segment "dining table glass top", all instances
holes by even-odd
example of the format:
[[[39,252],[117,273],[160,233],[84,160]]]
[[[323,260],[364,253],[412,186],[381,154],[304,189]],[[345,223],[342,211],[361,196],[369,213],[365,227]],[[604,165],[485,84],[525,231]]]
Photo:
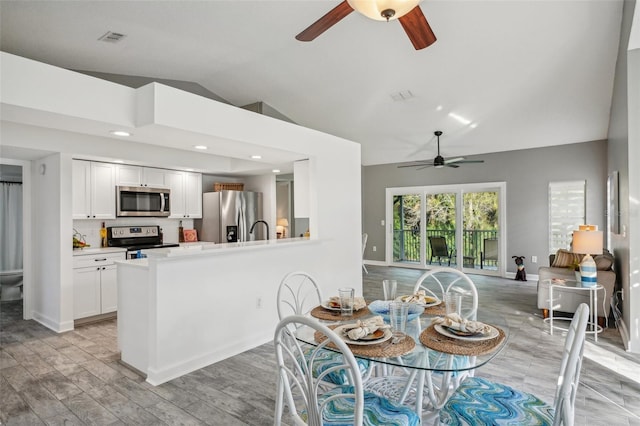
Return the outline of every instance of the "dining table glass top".
[[[432,319],[438,316],[426,313],[406,323],[406,337],[398,339],[391,337],[386,333],[383,337],[369,341],[354,342],[341,332],[344,325],[375,316],[366,308],[362,308],[366,311],[360,311],[352,317],[333,316],[334,320],[319,320],[325,325],[333,329],[349,346],[355,357],[384,364],[417,370],[451,372],[476,369],[491,361],[506,345],[509,335],[509,327],[504,317],[500,314],[479,308],[476,320],[491,326],[490,331],[482,335],[468,336],[455,335],[454,331],[440,325],[432,325]],[[323,335],[307,327],[302,327],[296,331],[296,338],[300,341],[314,346],[324,339]],[[331,351],[331,346],[325,347]]]

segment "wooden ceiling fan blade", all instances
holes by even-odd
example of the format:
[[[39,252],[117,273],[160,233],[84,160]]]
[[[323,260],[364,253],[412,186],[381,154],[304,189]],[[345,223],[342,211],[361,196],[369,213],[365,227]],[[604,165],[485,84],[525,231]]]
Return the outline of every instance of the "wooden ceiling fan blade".
[[[353,11],[353,9],[346,0],[342,2],[304,30],[295,37],[297,40],[306,42],[314,40],[316,38],[345,17]]]
[[[419,50],[427,47],[434,43],[437,39],[425,17],[419,5],[418,5],[408,13],[398,19],[416,50]]]

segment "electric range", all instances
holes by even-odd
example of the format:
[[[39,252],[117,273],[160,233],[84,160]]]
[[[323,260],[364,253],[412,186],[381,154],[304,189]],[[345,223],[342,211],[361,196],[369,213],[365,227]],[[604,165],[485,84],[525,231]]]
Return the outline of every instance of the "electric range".
[[[136,258],[138,250],[145,250],[161,248],[178,247],[180,244],[172,243],[163,243],[163,239],[159,226],[116,226],[107,228],[107,245],[110,247],[121,247],[127,249],[126,259]]]

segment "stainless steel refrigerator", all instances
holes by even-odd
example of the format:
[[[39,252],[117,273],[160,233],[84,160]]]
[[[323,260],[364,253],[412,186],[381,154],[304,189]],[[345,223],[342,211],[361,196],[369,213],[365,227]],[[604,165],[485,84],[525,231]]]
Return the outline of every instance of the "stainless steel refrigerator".
[[[240,242],[267,239],[267,228],[262,222],[256,225],[252,234],[248,233],[256,221],[263,219],[262,192],[238,191],[203,192],[202,219],[195,219],[194,224],[200,241],[211,241],[217,243]]]

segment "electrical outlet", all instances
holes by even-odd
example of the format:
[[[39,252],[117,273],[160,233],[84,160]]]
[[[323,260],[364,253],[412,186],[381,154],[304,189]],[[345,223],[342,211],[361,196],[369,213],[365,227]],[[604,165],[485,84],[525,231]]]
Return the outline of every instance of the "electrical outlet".
[[[381,220],[381,226],[385,226],[385,221],[383,220]]]
[[[377,251],[377,247],[376,246],[372,246],[372,251],[375,252]]]
[[[262,307],[262,299],[261,297],[257,297],[256,300],[256,307],[257,309],[261,309]]]
[[[537,263],[537,256],[532,256],[531,258],[531,262],[533,263]]]

